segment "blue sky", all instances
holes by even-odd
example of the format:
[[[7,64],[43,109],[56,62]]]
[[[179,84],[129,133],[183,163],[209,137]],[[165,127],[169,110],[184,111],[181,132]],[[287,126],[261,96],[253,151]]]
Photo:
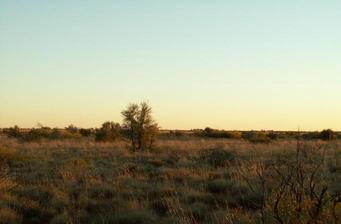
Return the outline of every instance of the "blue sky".
[[[175,128],[182,129],[211,127],[229,129],[262,129],[295,130],[299,127],[304,130],[319,130],[325,128],[341,129],[341,65],[340,61],[341,55],[341,2],[337,1],[192,1],[146,1],[14,1],[0,0],[0,128],[17,124],[24,127],[34,126],[39,122],[52,127],[63,127],[71,123],[84,127],[98,126],[105,120],[121,121],[120,111],[130,102],[148,101],[153,107],[155,117],[163,128]]]

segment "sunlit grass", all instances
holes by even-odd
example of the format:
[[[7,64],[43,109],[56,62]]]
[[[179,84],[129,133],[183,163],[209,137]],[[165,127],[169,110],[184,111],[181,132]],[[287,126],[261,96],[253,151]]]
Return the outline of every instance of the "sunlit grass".
[[[298,142],[291,140],[280,140],[262,144],[256,144],[243,140],[235,140],[194,138],[167,140],[158,140],[153,150],[133,153],[127,142],[96,142],[87,138],[59,140],[45,140],[38,142],[21,142],[2,137],[0,145],[0,159],[2,165],[0,183],[0,217],[8,223],[257,223],[262,222],[262,191],[259,184],[259,165],[274,162],[280,158],[294,160]],[[325,159],[322,167],[324,174],[319,180],[329,186],[328,191],[329,196],[341,190],[341,141],[328,142],[315,140],[302,143],[306,149],[325,148]],[[340,217],[340,204],[333,208],[328,204],[318,218],[332,221]],[[288,221],[292,215],[291,206],[296,205],[288,192],[279,207],[289,212],[282,212],[283,220]],[[271,191],[269,191],[264,206],[264,223],[276,223],[271,206]],[[304,204],[306,210],[310,208],[312,201],[306,197]],[[309,213],[302,209],[302,220],[308,220]],[[275,186],[276,182],[270,176],[267,184]],[[249,183],[255,187],[250,189]]]

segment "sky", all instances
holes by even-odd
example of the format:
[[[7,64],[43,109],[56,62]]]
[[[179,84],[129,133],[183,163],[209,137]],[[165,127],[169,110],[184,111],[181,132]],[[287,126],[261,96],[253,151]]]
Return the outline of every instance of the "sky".
[[[97,127],[107,120],[121,122],[122,118],[120,113],[129,103],[147,101],[152,106],[154,117],[163,129],[187,129],[208,127],[231,130],[319,130],[327,128],[341,131],[341,28],[341,1],[265,0],[242,0],[238,1],[220,0],[205,1],[201,0],[176,0],[170,1],[150,0],[112,1],[62,0],[57,1],[31,0],[0,0],[0,128],[16,125],[23,127],[34,127],[39,123],[52,127],[64,127],[71,124],[81,127]]]

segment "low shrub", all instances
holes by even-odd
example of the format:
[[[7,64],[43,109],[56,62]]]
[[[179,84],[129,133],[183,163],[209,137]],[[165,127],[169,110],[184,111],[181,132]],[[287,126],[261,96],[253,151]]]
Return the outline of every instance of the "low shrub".
[[[150,212],[143,209],[135,209],[131,210],[124,210],[118,211],[107,217],[103,217],[102,221],[97,223],[103,223],[128,224],[149,224],[158,223],[157,221],[157,217],[153,214]]]
[[[51,136],[52,130],[53,129],[43,127],[42,128],[34,129],[36,128],[31,129],[28,133],[23,134],[23,140],[28,141],[36,141],[40,140],[44,138],[49,138]]]
[[[271,141],[271,139],[267,133],[263,132],[253,132],[249,138],[248,139],[250,142],[255,143],[270,143]]]
[[[5,130],[5,134],[6,133],[8,137],[15,138],[21,138],[22,136],[22,134],[19,127],[16,124],[16,126],[8,128],[9,129]]]
[[[154,212],[155,212],[159,215],[162,216],[166,216],[168,212],[168,207],[166,203],[161,199],[156,199],[150,202],[150,206]]]
[[[52,221],[51,219],[50,224],[68,224],[68,220],[66,216],[63,214],[59,214],[61,215],[58,215],[52,218]]]
[[[186,201],[190,203],[199,202],[205,203],[208,204],[214,204],[215,199],[213,195],[211,193],[203,191],[199,191],[191,190],[187,192],[186,193]]]
[[[103,123],[101,128],[96,131],[96,141],[108,141],[112,142],[120,138],[121,136],[121,128],[120,124],[112,122],[107,122]]]
[[[99,199],[110,199],[114,197],[115,192],[113,187],[109,185],[107,185],[101,184],[103,185],[98,185],[92,186],[92,187],[88,189],[88,193],[90,198]]]
[[[0,208],[0,224],[17,224],[21,223],[21,217],[13,210],[9,208]]]
[[[84,137],[88,137],[94,134],[95,134],[95,133],[94,129],[91,128],[87,129],[81,128],[80,130],[79,128],[79,133]]]
[[[205,151],[201,154],[201,159],[203,160],[210,165],[216,168],[219,167],[224,167],[231,163],[235,161],[236,157],[236,155],[233,151],[229,151],[224,149],[218,149],[213,149]]]
[[[10,163],[14,161],[20,161],[24,160],[24,157],[22,156],[18,153],[14,151],[7,149],[0,149],[0,163]]]
[[[231,185],[230,184],[227,180],[223,179],[214,179],[216,180],[209,181],[207,185],[207,188],[209,192],[214,193],[222,193],[226,192],[227,188]]]
[[[238,139],[241,139],[242,137],[242,133],[238,131],[229,131],[213,129],[208,127],[202,131],[197,133],[199,135],[203,137],[218,138]]]
[[[337,139],[337,136],[335,132],[330,129],[326,129],[326,130],[321,131],[319,135],[320,139],[328,141],[329,140],[333,140]]]
[[[209,211],[207,205],[201,202],[194,202],[194,203],[190,205],[190,210],[193,217],[198,221],[202,221],[207,215]]]
[[[162,160],[158,159],[151,159],[146,162],[154,166],[159,167],[160,167],[164,165],[164,162]]]

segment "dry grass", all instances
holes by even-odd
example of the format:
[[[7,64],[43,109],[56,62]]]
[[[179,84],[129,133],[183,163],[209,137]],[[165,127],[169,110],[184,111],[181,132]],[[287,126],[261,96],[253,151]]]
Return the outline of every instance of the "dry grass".
[[[260,165],[283,159],[294,159],[298,142],[289,140],[275,141],[268,144],[255,144],[242,140],[235,140],[192,138],[169,140],[159,140],[154,150],[142,152],[131,152],[128,142],[99,143],[87,138],[77,139],[33,142],[25,143],[0,136],[0,160],[3,167],[3,172],[9,187],[0,188],[0,216],[9,223],[262,223],[277,223],[270,209],[266,210],[266,218],[262,217],[261,199],[262,191],[259,187]],[[308,141],[302,143],[306,149],[324,148],[326,152],[323,167],[324,176],[320,181],[328,185],[328,195],[341,190],[341,142]],[[340,205],[335,206],[335,212],[328,204],[320,215],[326,220],[335,221],[332,214],[341,212]],[[269,189],[277,181],[268,181]],[[248,184],[256,188],[251,189]],[[287,197],[286,202],[291,202]]]

